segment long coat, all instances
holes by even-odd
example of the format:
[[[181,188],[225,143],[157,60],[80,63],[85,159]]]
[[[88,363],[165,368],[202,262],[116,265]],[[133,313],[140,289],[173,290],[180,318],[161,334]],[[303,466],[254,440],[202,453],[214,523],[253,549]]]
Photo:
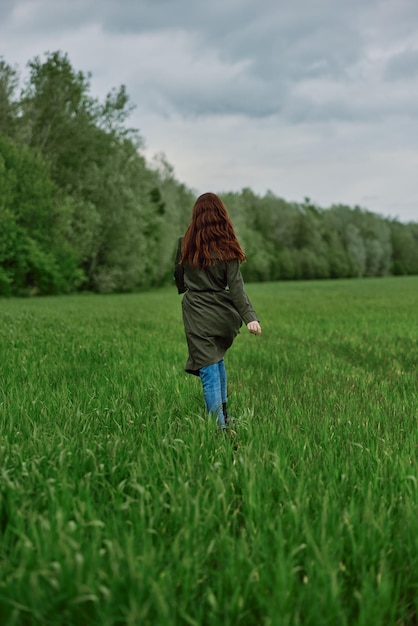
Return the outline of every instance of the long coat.
[[[238,333],[243,321],[247,324],[252,321],[258,321],[257,315],[246,293],[240,269],[240,264],[238,260],[228,262],[218,261],[213,265],[206,268],[192,268],[188,264],[180,265],[182,239],[180,237],[177,250],[174,277],[179,294],[184,294],[182,302],[182,310],[185,332],[188,348],[188,356],[185,371],[191,374],[199,375],[199,369],[203,367],[220,361]]]

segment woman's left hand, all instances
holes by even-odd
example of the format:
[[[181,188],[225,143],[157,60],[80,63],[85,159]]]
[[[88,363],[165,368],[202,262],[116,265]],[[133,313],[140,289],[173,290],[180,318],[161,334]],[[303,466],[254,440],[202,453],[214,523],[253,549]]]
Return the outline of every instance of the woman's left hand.
[[[250,333],[257,335],[261,335],[261,327],[258,321],[252,321],[247,324],[247,327]]]

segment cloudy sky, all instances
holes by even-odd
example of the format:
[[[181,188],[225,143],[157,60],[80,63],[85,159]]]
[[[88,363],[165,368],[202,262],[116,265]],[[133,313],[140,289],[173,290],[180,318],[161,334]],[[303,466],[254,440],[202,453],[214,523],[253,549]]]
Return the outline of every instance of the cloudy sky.
[[[23,73],[28,60],[58,50],[67,53],[74,69],[91,73],[92,94],[102,99],[112,88],[125,84],[135,108],[129,123],[140,130],[147,158],[163,151],[177,178],[198,193],[206,191],[239,191],[247,186],[261,196],[269,190],[287,200],[301,202],[306,197],[323,208],[340,202],[406,221],[418,221],[418,0],[0,0],[0,57]]]

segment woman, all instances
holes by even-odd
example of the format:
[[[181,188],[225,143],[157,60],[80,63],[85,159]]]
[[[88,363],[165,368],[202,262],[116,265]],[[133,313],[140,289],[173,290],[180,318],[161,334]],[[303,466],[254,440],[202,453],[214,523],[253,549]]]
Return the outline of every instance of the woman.
[[[191,221],[183,238],[179,240],[174,275],[179,294],[185,293],[182,302],[183,319],[189,354],[185,371],[200,377],[207,411],[215,416],[219,429],[225,429],[228,425],[227,398],[227,380],[224,359],[225,352],[232,344],[244,320],[250,333],[260,336],[261,328],[257,316],[245,291],[239,264],[245,260],[245,255],[237,239],[229,214],[222,200],[215,193],[205,193],[197,198],[193,208]]]

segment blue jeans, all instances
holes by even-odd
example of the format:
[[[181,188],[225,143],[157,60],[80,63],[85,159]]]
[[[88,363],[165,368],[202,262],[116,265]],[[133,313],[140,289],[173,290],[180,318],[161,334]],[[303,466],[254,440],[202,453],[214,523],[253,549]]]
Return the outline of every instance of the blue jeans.
[[[208,413],[211,413],[217,420],[218,427],[223,429],[226,428],[222,404],[227,402],[227,379],[224,361],[223,359],[217,363],[204,367],[199,370],[199,374],[202,384],[205,403]]]

